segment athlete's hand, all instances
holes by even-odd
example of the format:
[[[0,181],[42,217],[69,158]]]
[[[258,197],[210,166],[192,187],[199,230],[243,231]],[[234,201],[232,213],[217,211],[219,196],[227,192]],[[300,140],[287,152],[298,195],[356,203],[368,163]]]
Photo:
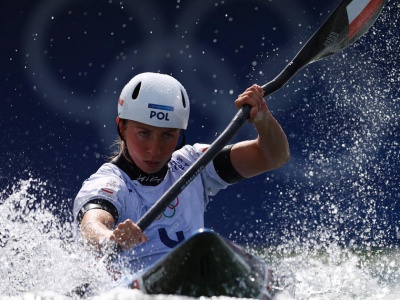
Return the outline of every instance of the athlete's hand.
[[[255,123],[268,116],[269,114],[269,110],[267,106],[266,102],[264,98],[264,92],[261,86],[253,85],[245,90],[242,94],[241,93],[235,101],[235,106],[239,109],[246,104],[250,105],[252,108],[249,115],[248,121],[251,123]]]
[[[135,223],[130,220],[126,220],[118,225],[111,235],[109,239],[112,243],[113,242],[124,250],[128,250],[132,248],[138,244],[147,242],[148,240],[147,236],[143,234],[140,228]]]

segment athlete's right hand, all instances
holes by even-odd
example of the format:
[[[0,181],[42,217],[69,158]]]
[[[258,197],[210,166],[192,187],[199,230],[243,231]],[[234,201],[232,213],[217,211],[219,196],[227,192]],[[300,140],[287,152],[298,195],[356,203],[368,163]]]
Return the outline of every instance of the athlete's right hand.
[[[140,228],[135,223],[130,220],[125,220],[124,222],[120,223],[110,236],[109,240],[114,243],[118,246],[123,250],[128,250],[132,248],[138,244],[147,242],[148,240],[147,236],[143,234]]]

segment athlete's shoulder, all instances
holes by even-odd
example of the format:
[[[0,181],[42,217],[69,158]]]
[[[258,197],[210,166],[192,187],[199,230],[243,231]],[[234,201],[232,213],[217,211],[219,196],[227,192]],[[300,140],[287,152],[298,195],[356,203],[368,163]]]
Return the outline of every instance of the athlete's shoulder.
[[[105,163],[94,173],[88,178],[83,182],[83,186],[81,187],[96,185],[112,184],[112,185],[121,187],[125,186],[125,181],[123,177],[122,171],[116,166],[110,163]]]
[[[168,164],[169,166],[169,170],[174,172],[179,171],[183,172],[196,162],[203,153],[208,149],[210,145],[197,143],[193,145],[186,145],[180,149],[174,152]],[[213,168],[213,164],[208,164],[205,168]]]
[[[199,156],[207,150],[210,145],[207,144],[197,143],[193,145],[186,145],[180,149],[174,152],[174,155],[180,156],[178,155],[188,156],[192,156],[197,158]]]
[[[120,174],[120,169],[114,164],[107,162],[100,166],[96,173],[107,173]]]

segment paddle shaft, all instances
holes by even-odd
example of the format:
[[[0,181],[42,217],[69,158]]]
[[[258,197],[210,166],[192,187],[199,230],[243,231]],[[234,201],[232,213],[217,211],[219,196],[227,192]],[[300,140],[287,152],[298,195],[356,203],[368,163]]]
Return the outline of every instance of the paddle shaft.
[[[298,53],[292,61],[283,70],[280,74],[271,81],[263,85],[264,97],[268,96],[279,89],[303,67],[313,62],[339,52],[348,46],[353,43],[367,31],[377,19],[387,0],[370,0],[363,10],[358,9],[360,0],[342,0],[336,9]],[[163,195],[143,216],[137,223],[143,232],[167,207],[187,186],[214,158],[237,132],[244,123],[250,113],[251,107],[245,104],[238,112],[224,131],[200,157]],[[357,24],[351,23],[350,14],[357,16]]]

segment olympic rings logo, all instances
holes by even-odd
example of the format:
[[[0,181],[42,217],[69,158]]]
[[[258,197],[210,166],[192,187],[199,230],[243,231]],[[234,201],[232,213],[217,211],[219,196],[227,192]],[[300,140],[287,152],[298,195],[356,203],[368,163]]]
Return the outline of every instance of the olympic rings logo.
[[[237,78],[242,76],[231,75],[240,72],[236,59],[228,59],[221,55],[227,48],[234,58],[243,50],[234,50],[240,45],[236,39],[222,40],[222,33],[217,40],[218,30],[216,30],[213,45],[204,40],[203,32],[208,32],[210,24],[206,20],[218,13],[222,13],[240,4],[248,6],[248,0],[224,1],[216,5],[215,1],[207,0],[180,3],[175,15],[171,16],[154,0],[143,1],[135,0],[122,2],[118,1],[96,1],[96,7],[87,14],[85,4],[78,0],[59,0],[55,1],[38,1],[38,5],[29,14],[23,35],[23,51],[19,51],[25,64],[27,78],[40,99],[46,106],[72,122],[85,122],[97,128],[91,132],[96,132],[105,144],[111,144],[115,136],[115,116],[109,111],[116,111],[115,103],[110,100],[136,72],[155,70],[177,74],[187,74],[182,82],[188,90],[196,90],[196,99],[208,99],[212,93],[214,101],[209,104],[198,102],[215,127],[224,126],[229,119],[225,117],[236,113],[236,108],[231,105],[224,106],[228,110],[222,116],[215,104],[233,100],[226,96],[236,93],[232,88],[238,85]],[[291,9],[287,11],[287,6],[278,1],[252,0],[253,6],[273,12],[278,20],[300,18],[296,11],[301,11],[301,7],[296,7],[296,1],[291,1]],[[109,38],[111,44],[122,43],[114,49],[118,54],[105,52],[98,60],[107,62],[107,68],[97,73],[91,69],[97,66],[89,49],[98,42],[99,48]],[[85,27],[96,28],[97,22],[108,22],[104,18],[120,21],[120,33],[107,36],[104,31],[104,40],[91,35],[91,30],[86,31]],[[81,45],[77,54],[82,58],[80,63],[69,64],[61,62],[61,67],[55,69],[54,59],[61,56],[57,49],[75,49],[77,43]],[[72,75],[77,68],[84,68],[82,73],[92,74],[89,79],[95,84],[83,93],[81,73],[68,79],[69,85],[60,73],[70,70]],[[307,23],[304,16],[304,22],[300,20],[293,23],[286,22],[283,27],[288,36],[295,36],[298,28],[297,23]],[[264,29],[259,31],[262,42],[255,42],[251,47],[258,45],[260,53],[264,53],[264,43],[269,44],[268,40],[263,41],[264,32],[268,37],[269,32]],[[265,68],[262,77],[271,78],[276,75],[272,68]],[[98,11],[107,10],[101,17],[88,18]],[[227,27],[225,19],[210,26]],[[259,60],[270,64],[270,56],[264,55]],[[249,82],[244,84],[244,88],[255,81],[252,76],[244,76],[249,78]],[[69,28],[70,22],[83,25]],[[214,137],[211,133],[207,136],[205,131],[204,139]],[[170,27],[171,17],[176,25]],[[290,59],[293,53],[287,49]],[[224,43],[220,50],[216,46]],[[220,88],[213,91],[210,86]],[[132,22],[122,21],[129,18]],[[117,38],[121,34],[122,42]],[[83,30],[85,37],[81,37]],[[84,64],[84,57],[88,57]],[[206,84],[211,80],[213,84]]]
[[[163,216],[167,218],[173,218],[176,213],[176,208],[179,204],[179,198],[177,197],[174,202],[170,203],[167,207],[163,212],[163,213],[159,215],[156,219],[156,220],[160,220],[162,217]]]

